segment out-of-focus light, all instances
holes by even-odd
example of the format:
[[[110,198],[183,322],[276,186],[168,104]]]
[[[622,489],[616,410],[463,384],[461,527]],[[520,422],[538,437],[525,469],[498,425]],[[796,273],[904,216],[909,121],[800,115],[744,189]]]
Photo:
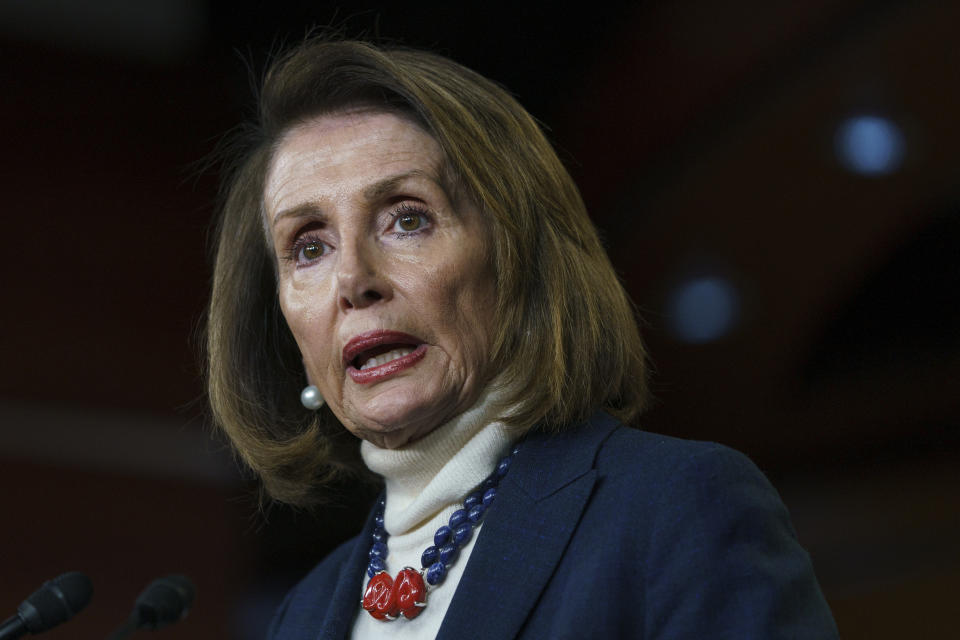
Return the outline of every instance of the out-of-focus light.
[[[840,123],[835,134],[835,147],[839,160],[848,170],[865,175],[872,176],[886,175],[895,171],[901,166],[905,148],[904,136],[899,128],[892,120],[883,117],[863,115],[849,118]]]
[[[704,343],[719,339],[733,328],[739,314],[739,297],[733,285],[725,279],[718,277],[701,277],[684,282],[673,292],[668,303],[669,320],[672,331],[681,340],[692,343]]]

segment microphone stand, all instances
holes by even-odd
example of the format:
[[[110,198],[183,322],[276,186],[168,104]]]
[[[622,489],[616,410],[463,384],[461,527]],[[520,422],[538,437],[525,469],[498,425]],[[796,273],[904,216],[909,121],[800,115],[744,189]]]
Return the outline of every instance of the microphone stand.
[[[27,629],[19,615],[15,615],[0,623],[0,638],[13,640],[13,639],[21,637],[27,633]]]
[[[136,611],[130,617],[107,638],[107,640],[121,640],[130,636],[138,629],[139,623],[139,617]]]

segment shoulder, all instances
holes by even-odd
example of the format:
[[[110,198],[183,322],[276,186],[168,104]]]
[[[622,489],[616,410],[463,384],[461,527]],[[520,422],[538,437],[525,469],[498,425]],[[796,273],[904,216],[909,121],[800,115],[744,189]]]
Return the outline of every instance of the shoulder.
[[[609,414],[598,412],[590,420],[571,430],[552,435],[541,435],[533,439],[530,466],[537,469],[526,484],[541,484],[553,489],[587,472],[596,473],[602,490],[620,490],[647,503],[650,496],[668,493],[695,493],[701,490],[709,492],[726,488],[749,485],[775,496],[775,492],[763,474],[748,457],[733,449],[718,443],[686,440],[627,427]]]
[[[642,590],[647,609],[643,625],[652,637],[695,637],[713,634],[717,637],[781,638],[836,637],[836,630],[815,578],[809,557],[799,544],[787,510],[775,489],[754,463],[741,453],[717,443],[684,440],[619,426],[612,427],[596,451],[594,469],[597,475],[594,502],[601,504],[605,515],[633,533],[616,546],[622,552],[632,554],[642,570]]]
[[[769,544],[772,539],[785,546],[797,545],[796,536],[787,510],[778,493],[758,467],[744,454],[718,443],[685,440],[621,426],[613,429],[598,448],[594,465],[597,475],[597,495],[618,506],[620,516],[645,523],[643,539],[648,552],[662,544],[672,552],[654,557],[661,560],[675,559],[685,545],[703,555],[711,549],[724,554],[724,545],[733,542],[732,536],[746,536],[751,539],[741,541]]]
[[[776,493],[764,475],[748,457],[733,449],[719,443],[686,440],[630,428],[621,425],[611,431],[598,448],[594,466],[601,477],[622,477],[633,484],[634,493],[640,487],[656,487],[660,493],[695,493],[699,491],[715,492],[727,488],[754,485],[758,491]]]
[[[704,463],[711,464],[730,465],[741,468],[746,467],[755,468],[747,457],[733,449],[718,443],[682,439],[628,427],[616,421],[606,438],[599,447],[597,465],[620,464],[641,470],[636,462],[643,462],[643,468],[653,472],[662,468],[667,469],[701,467]]]
[[[359,541],[359,535],[342,544],[329,554],[289,592],[275,614],[267,637],[276,640],[284,639],[313,638],[328,616],[328,607],[334,599],[334,591],[343,584],[342,577]]]
[[[618,501],[620,511],[636,508],[652,509],[661,504],[694,506],[699,495],[701,500],[727,492],[745,491],[766,504],[780,504],[779,497],[759,469],[743,454],[718,443],[685,440],[627,427],[609,414],[600,411],[576,428],[555,433],[540,432],[529,435],[507,480],[519,485],[535,500],[547,496],[587,475],[596,476],[595,495]]]

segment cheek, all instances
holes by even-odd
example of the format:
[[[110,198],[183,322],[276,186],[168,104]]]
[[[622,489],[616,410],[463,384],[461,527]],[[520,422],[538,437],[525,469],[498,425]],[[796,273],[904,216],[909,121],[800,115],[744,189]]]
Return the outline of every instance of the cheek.
[[[489,359],[494,331],[495,294],[492,274],[482,264],[479,268],[472,263],[461,271],[461,276],[448,283],[445,299],[447,316],[450,328],[461,340],[469,358],[482,364]]]
[[[293,334],[298,343],[302,345],[303,327],[306,324],[305,319],[309,314],[309,310],[305,304],[301,296],[292,295],[287,288],[283,288],[280,292],[278,297],[280,308],[289,328]]]
[[[464,320],[467,325],[466,329],[473,338],[472,346],[478,353],[478,357],[483,361],[488,360],[491,356],[494,331],[494,319],[495,299],[490,281],[475,283],[475,288],[463,303],[464,315]]]
[[[326,321],[325,306],[321,303],[323,296],[315,295],[308,295],[304,292],[290,287],[282,287],[279,296],[280,307],[289,328],[305,359],[315,365],[328,354],[318,352],[321,346],[330,344],[331,340],[329,325]]]

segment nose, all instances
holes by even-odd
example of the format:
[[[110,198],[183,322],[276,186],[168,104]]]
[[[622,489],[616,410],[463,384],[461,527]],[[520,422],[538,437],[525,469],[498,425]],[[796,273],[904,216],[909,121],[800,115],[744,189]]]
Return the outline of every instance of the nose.
[[[338,266],[337,279],[339,307],[343,310],[364,308],[390,298],[392,291],[389,281],[383,274],[383,270],[377,257],[375,248],[369,247],[363,242],[357,242],[341,247]]]

